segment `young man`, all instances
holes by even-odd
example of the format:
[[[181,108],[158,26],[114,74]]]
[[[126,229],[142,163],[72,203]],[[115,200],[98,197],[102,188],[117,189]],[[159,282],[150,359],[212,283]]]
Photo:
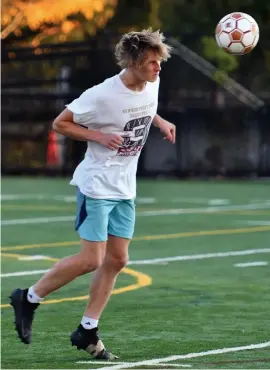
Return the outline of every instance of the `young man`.
[[[170,46],[166,45],[162,34],[149,29],[141,32],[131,32],[124,35],[116,47],[115,53],[117,61],[122,70],[119,74],[85,91],[80,97],[69,104],[53,123],[54,130],[75,140],[87,141],[88,147],[84,159],[75,170],[71,184],[77,186],[77,213],[76,226],[81,242],[81,250],[77,254],[62,259],[35,284],[28,289],[15,289],[11,295],[11,304],[14,308],[16,329],[22,342],[27,344],[31,343],[32,325],[35,310],[48,294],[62,287],[81,275],[95,271],[90,288],[90,296],[80,324],[71,335],[71,343],[79,349],[84,349],[97,359],[111,360],[117,357],[106,350],[98,335],[98,321],[108,301],[118,275],[128,260],[128,247],[133,235],[135,220],[136,170],[139,156],[147,137],[151,123],[158,127],[166,139],[173,143],[175,142],[175,126],[157,115],[160,64],[170,56]]]

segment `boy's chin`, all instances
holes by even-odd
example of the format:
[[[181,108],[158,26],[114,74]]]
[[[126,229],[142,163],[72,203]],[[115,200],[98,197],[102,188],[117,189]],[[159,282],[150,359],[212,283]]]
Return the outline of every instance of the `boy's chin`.
[[[156,75],[152,77],[147,81],[150,82],[155,82],[157,80],[158,76],[159,75]]]

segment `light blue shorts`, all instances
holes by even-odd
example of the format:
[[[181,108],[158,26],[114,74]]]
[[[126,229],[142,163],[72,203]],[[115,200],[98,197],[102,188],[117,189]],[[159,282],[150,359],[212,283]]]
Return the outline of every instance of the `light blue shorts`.
[[[135,203],[134,199],[129,200],[113,199],[96,199],[88,197],[81,193],[79,189],[77,189],[77,215],[75,223],[75,228],[81,238],[90,241],[107,241],[109,235],[111,235],[128,239],[132,239],[135,223]]]

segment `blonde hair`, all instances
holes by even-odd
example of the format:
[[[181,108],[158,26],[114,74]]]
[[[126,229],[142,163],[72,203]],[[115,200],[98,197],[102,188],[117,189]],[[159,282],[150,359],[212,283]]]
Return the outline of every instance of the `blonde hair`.
[[[145,52],[152,50],[160,57],[161,61],[165,61],[169,58],[172,47],[164,43],[165,38],[160,31],[154,31],[150,28],[139,32],[134,32],[134,31],[124,34],[116,46],[115,51],[115,56],[118,64],[122,69],[127,67],[131,64],[140,65],[143,61],[145,57]]]

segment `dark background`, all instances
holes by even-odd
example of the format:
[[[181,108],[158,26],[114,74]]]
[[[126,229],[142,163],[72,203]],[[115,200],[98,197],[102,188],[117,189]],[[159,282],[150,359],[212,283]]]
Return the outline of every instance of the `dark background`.
[[[95,32],[85,32],[82,40],[72,40],[72,37],[60,43],[50,37],[34,47],[30,41],[42,30],[33,30],[25,24],[21,29],[19,37],[12,33],[2,41],[2,174],[49,174],[70,175],[85,153],[85,143],[72,141],[59,135],[51,136],[51,123],[66,105],[88,88],[119,72],[113,53],[115,44],[123,32],[153,25],[161,26],[166,36],[175,38],[225,72],[265,102],[265,108],[255,110],[242,103],[233,95],[176,55],[162,66],[160,92],[159,114],[177,125],[177,143],[174,147],[163,141],[157,129],[152,129],[141,158],[138,172],[138,176],[154,176],[162,174],[168,176],[270,176],[270,118],[269,114],[270,96],[270,84],[269,5],[263,2],[243,1],[229,2],[217,1],[215,7],[208,1],[130,1],[119,0],[114,10],[114,14],[103,27],[96,27]],[[238,57],[226,54],[217,47],[213,37],[215,27],[220,18],[232,11],[245,11],[257,20],[261,33],[259,44],[250,54]],[[92,22],[84,19],[82,25]],[[79,13],[72,16],[79,18]]]

